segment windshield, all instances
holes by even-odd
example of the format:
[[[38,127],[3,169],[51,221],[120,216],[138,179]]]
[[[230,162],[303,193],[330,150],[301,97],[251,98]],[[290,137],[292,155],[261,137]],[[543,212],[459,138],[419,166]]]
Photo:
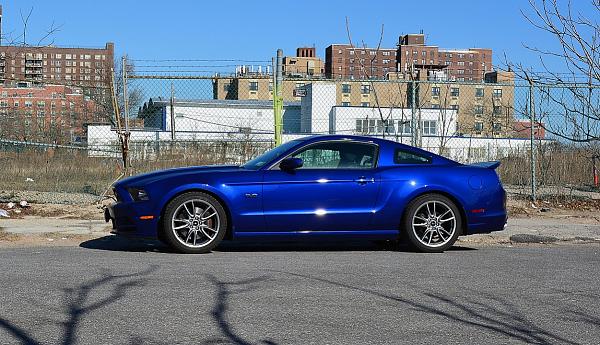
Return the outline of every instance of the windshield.
[[[247,169],[252,170],[257,170],[266,164],[281,157],[284,153],[301,142],[300,140],[293,140],[276,147],[253,159],[247,162],[240,167]]]

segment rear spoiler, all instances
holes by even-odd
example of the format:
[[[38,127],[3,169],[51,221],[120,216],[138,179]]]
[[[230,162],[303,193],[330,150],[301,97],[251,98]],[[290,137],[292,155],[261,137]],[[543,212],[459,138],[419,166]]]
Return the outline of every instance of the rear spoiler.
[[[500,166],[500,161],[490,161],[486,162],[479,162],[471,164],[468,164],[468,166],[478,167],[482,168],[495,169]]]

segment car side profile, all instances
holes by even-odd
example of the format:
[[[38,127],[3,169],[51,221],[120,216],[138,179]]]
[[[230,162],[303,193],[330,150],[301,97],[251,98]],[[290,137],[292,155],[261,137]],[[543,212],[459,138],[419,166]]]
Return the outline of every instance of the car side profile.
[[[424,150],[387,140],[370,137],[335,135],[307,137],[287,142],[240,166],[207,166],[170,169],[129,177],[113,185],[116,202],[108,206],[105,212],[106,221],[112,221],[115,233],[129,236],[158,238],[181,253],[203,253],[211,251],[224,239],[263,238],[347,238],[371,240],[405,240],[418,250],[426,252],[441,252],[452,246],[459,236],[503,230],[507,220],[505,192],[495,171],[498,161],[465,165]]]

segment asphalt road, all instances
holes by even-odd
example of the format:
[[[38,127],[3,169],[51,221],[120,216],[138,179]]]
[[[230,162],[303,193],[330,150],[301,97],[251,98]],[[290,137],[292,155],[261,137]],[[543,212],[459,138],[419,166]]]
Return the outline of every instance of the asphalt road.
[[[459,343],[482,344],[600,344],[600,246],[594,245],[460,248],[441,254],[423,254],[400,250],[378,250],[369,244],[227,244],[214,253],[194,256],[169,253],[160,247],[139,244],[129,245],[110,239],[88,241],[81,247],[0,248],[0,344],[410,344]]]

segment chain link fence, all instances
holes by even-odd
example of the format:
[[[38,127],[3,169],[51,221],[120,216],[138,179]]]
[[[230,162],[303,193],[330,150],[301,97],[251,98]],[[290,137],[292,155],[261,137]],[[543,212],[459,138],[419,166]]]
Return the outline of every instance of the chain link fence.
[[[61,192],[79,192],[100,195],[124,172],[124,155],[128,175],[170,167],[213,164],[239,164],[274,146],[275,125],[273,100],[274,80],[271,74],[247,73],[243,75],[204,77],[131,75],[115,83],[126,83],[126,94],[116,92],[112,100],[113,107],[99,107],[96,100],[82,92],[81,104],[70,100],[67,95],[50,97],[2,94],[0,131],[0,191],[31,190]],[[516,192],[526,194],[578,195],[582,192],[596,190],[594,183],[594,164],[600,152],[598,145],[587,140],[592,135],[598,136],[598,110],[600,87],[548,86],[499,79],[483,83],[450,82],[439,80],[339,80],[284,78],[281,87],[282,103],[282,140],[286,141],[303,136],[318,134],[341,134],[376,136],[420,147],[464,163],[493,160],[503,162],[498,171],[504,184]],[[15,103],[29,102],[31,112],[21,113],[11,110]]]

